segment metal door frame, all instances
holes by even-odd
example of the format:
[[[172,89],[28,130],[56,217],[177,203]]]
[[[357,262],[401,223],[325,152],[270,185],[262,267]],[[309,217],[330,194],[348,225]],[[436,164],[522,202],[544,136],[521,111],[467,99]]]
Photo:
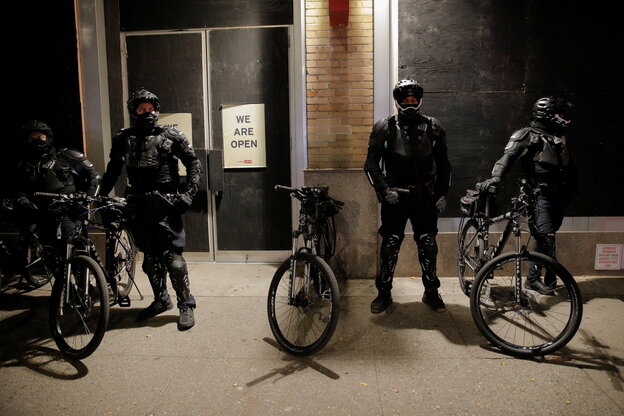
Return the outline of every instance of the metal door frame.
[[[211,31],[246,29],[265,29],[282,27],[287,29],[288,43],[289,103],[289,123],[291,150],[290,152],[291,184],[298,186],[303,183],[303,169],[302,162],[306,152],[295,144],[302,142],[296,138],[306,135],[298,135],[295,129],[296,123],[297,97],[302,95],[300,91],[305,91],[305,77],[298,82],[303,81],[303,89],[295,89],[298,75],[295,71],[295,51],[293,39],[293,27],[289,25],[273,25],[271,26],[255,26],[216,28],[205,29],[205,44],[206,90],[210,82],[210,69],[209,65],[210,49],[209,35]],[[279,263],[285,260],[291,253],[290,249],[284,250],[222,250],[218,249],[217,228],[217,218],[215,209],[216,203],[216,193],[210,192],[211,200],[209,212],[209,230],[213,230],[209,236],[211,247],[215,247],[214,261],[220,263]],[[206,110],[208,111],[207,117],[208,125],[212,126],[212,114],[210,110],[212,106],[211,95],[206,91],[207,102]],[[294,217],[294,203],[291,207],[292,223],[299,217]],[[213,137],[209,135],[210,148],[213,148]],[[305,110],[305,97],[303,97],[303,107]]]
[[[289,101],[291,149],[291,185],[300,186],[303,182],[303,172],[305,160],[305,123],[301,123],[301,110],[305,120],[305,98],[301,92],[305,90],[305,68],[301,71],[296,71],[296,67],[303,68],[294,64],[297,55],[293,46],[293,27],[289,25],[276,25],[274,26],[260,26],[211,28],[180,31],[166,31],[160,30],[154,31],[122,32],[120,36],[122,59],[122,68],[121,72],[123,89],[123,97],[124,103],[128,98],[127,55],[126,38],[132,36],[175,35],[200,34],[202,41],[202,85],[204,96],[204,145],[207,151],[213,148],[213,140],[211,132],[212,120],[211,108],[212,100],[209,89],[210,81],[210,54],[209,35],[211,31],[240,29],[258,29],[283,27],[287,29],[289,41],[288,54],[289,64]],[[207,220],[208,224],[208,240],[209,250],[205,252],[185,252],[186,260],[194,262],[241,263],[277,263],[282,261],[290,255],[290,250],[252,250],[248,251],[224,250],[218,250],[216,203],[216,194],[208,189],[209,196]],[[293,217],[293,224],[297,218],[294,203],[291,210]],[[129,125],[129,115],[124,111],[124,124]],[[207,181],[208,173],[204,172],[204,180]],[[297,89],[296,85],[304,86]]]

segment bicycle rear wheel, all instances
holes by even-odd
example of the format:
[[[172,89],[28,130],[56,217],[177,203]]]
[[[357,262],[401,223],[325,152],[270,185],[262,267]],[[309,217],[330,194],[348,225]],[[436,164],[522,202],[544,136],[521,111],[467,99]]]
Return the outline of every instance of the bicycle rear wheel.
[[[458,274],[461,288],[465,295],[470,296],[470,292],[476,276],[481,268],[487,260],[485,242],[482,234],[478,232],[479,224],[476,220],[471,218],[465,222],[460,234],[459,239]]]
[[[520,254],[509,253],[496,257],[486,264],[477,275],[471,295],[471,313],[477,327],[487,340],[503,351],[516,356],[527,357],[553,353],[567,344],[578,330],[582,317],[582,299],[578,286],[568,271],[554,259],[536,252],[525,252]],[[520,277],[523,283],[531,265],[535,265],[545,274],[549,274],[557,279],[556,290],[547,296],[523,287],[519,287],[520,299],[516,300],[516,265],[521,273]],[[518,266],[515,259],[519,260]]]
[[[71,272],[67,286],[65,279],[60,277],[55,280],[50,301],[50,324],[54,340],[60,351],[69,358],[82,359],[92,354],[98,347],[105,333],[109,316],[109,302],[108,287],[101,267],[91,258],[87,256],[81,255],[71,259]]]
[[[118,297],[127,297],[130,293],[133,285],[136,268],[136,254],[137,250],[134,238],[130,230],[126,228],[122,228],[110,234],[108,243],[110,252],[109,258],[112,264],[107,266],[110,277],[116,280],[117,293]]]
[[[335,330],[338,321],[339,311],[339,292],[336,279],[328,264],[318,256],[307,253],[299,253],[294,258],[296,263],[295,272],[291,280],[291,263],[292,257],[285,261],[277,270],[270,284],[267,306],[270,326],[273,334],[280,345],[285,351],[291,354],[301,356],[311,354],[320,350],[329,342]],[[294,297],[288,294],[292,284]]]

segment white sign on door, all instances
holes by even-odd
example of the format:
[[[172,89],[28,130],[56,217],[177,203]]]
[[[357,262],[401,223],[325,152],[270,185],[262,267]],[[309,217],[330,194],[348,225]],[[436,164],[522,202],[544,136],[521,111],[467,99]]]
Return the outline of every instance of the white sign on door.
[[[159,115],[158,124],[162,125],[162,126],[175,128],[183,133],[192,146],[192,113],[163,113]],[[180,176],[186,176],[186,168],[181,161],[178,161],[179,171]]]
[[[223,144],[224,160],[224,168],[249,168],[266,167],[265,121],[264,112],[264,104],[247,104],[243,105],[222,105]]]

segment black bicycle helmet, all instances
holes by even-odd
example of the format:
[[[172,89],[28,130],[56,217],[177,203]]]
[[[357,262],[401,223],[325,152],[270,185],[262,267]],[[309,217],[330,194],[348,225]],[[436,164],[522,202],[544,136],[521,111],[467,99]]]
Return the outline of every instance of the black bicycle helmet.
[[[158,97],[153,93],[142,87],[138,90],[133,92],[130,96],[127,103],[127,107],[131,115],[136,114],[136,110],[139,105],[144,102],[148,102],[152,104],[156,112],[160,111],[160,103]]]
[[[158,119],[160,111],[160,103],[158,97],[153,93],[142,87],[140,89],[132,93],[128,99],[127,106],[131,119],[132,125],[140,128],[149,129],[154,127]],[[154,108],[154,113],[146,113],[139,115],[136,112],[139,105],[146,102],[152,104]]]
[[[558,97],[549,96],[538,99],[533,106],[532,116],[532,120],[541,122],[547,125],[550,124],[562,127],[566,127],[570,124],[571,112],[573,106],[570,102]]]
[[[21,133],[24,141],[23,143],[27,149],[36,153],[44,153],[48,151],[52,145],[53,139],[53,130],[47,123],[36,120],[32,120],[22,126]],[[46,135],[46,141],[38,140],[28,140],[29,135],[34,132],[40,132]]]
[[[393,98],[394,98],[396,107],[400,115],[402,115],[410,117],[418,114],[419,109],[421,104],[424,91],[422,85],[415,80],[408,78],[400,81],[393,87]],[[416,98],[419,102],[417,106],[411,105],[403,105],[400,103],[410,96]]]

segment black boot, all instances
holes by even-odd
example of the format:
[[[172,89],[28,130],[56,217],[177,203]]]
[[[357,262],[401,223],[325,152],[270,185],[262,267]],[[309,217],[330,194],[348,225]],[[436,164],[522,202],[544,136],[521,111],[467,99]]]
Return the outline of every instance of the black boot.
[[[190,292],[190,287],[186,262],[181,254],[173,251],[167,251],[164,257],[166,266],[169,272],[173,287],[177,296],[177,304],[180,312],[178,319],[178,330],[183,331],[189,329],[195,325],[194,312],[196,305],[195,299]]]
[[[446,310],[445,305],[440,294],[437,289],[431,289],[429,290],[425,290],[424,294],[422,299],[423,303],[427,304],[433,311],[440,312],[445,312]]]
[[[191,328],[195,325],[194,312],[192,307],[188,306],[182,306],[178,309],[180,310],[178,321],[178,330],[183,331]]]
[[[173,304],[169,296],[167,296],[166,299],[157,299],[152,302],[148,307],[140,311],[137,317],[140,321],[148,319],[164,312],[173,309]]]
[[[376,314],[380,313],[386,310],[393,302],[390,291],[386,291],[380,290],[377,297],[372,301],[371,306],[371,313]]]
[[[536,264],[531,264],[529,267],[528,275],[523,285],[527,289],[536,291],[543,295],[553,295],[556,287],[556,277],[554,277],[552,271],[546,270],[545,283],[541,280],[542,271],[540,267]]]
[[[527,279],[524,283],[525,288],[536,291],[543,295],[553,295],[556,288],[556,277],[552,270],[546,268],[543,282],[541,278],[543,269],[534,263],[529,266],[529,269]],[[556,246],[554,234],[538,233],[535,236],[535,250],[550,257],[555,258],[555,250]]]
[[[147,275],[151,287],[154,295],[154,301],[146,308],[140,311],[137,317],[139,321],[145,320],[172,309],[173,305],[166,288],[166,275],[167,271],[163,268],[159,260],[156,256],[146,253],[143,262],[143,270]]]
[[[539,277],[535,278],[527,278],[524,283],[524,287],[527,289],[533,290],[543,295],[554,295],[556,287],[556,281],[549,284],[544,284]]]

